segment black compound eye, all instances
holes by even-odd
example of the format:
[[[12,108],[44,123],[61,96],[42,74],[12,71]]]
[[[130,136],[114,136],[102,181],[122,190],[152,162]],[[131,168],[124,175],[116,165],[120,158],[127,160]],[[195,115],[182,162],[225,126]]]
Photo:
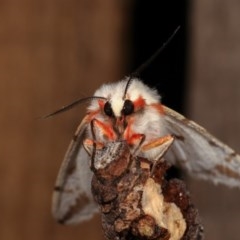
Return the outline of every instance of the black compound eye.
[[[132,101],[127,99],[128,100],[125,100],[122,111],[122,114],[126,116],[126,115],[130,115],[131,114],[134,112],[134,105]]]
[[[107,101],[104,106],[104,111],[107,116],[112,117],[114,116],[112,108],[110,103]]]

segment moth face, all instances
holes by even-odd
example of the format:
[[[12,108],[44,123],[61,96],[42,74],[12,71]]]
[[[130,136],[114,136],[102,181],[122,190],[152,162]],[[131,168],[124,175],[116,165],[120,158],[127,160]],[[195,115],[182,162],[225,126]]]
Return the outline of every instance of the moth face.
[[[115,118],[123,117],[123,118],[134,113],[134,104],[132,100],[126,99],[126,100],[108,101],[104,104],[104,112],[107,116]]]

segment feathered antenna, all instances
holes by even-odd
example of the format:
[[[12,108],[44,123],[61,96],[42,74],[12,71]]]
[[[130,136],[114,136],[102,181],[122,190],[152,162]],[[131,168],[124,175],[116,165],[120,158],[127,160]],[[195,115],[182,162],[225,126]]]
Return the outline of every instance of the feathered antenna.
[[[164,42],[162,46],[146,61],[138,67],[135,71],[131,73],[127,82],[124,93],[123,98],[124,100],[126,97],[126,96],[129,86],[130,86],[133,79],[135,77],[139,76],[139,74],[145,70],[162,52],[172,40],[175,36],[179,30],[180,28],[180,26],[178,26],[167,40],[168,41]]]
[[[53,112],[42,117],[41,118],[43,119],[55,116],[56,115],[64,112],[67,111],[72,108],[78,105],[79,104],[89,101],[96,99],[99,99],[108,100],[104,97],[96,96],[92,96],[90,97],[89,97],[78,99],[75,101]]]

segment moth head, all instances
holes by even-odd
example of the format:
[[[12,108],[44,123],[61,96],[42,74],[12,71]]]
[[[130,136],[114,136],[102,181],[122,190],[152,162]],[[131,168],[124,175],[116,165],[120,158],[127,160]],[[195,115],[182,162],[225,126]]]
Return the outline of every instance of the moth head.
[[[130,87],[132,82],[132,78],[128,78],[128,79],[121,82],[116,85],[112,85],[115,87],[109,90],[108,100],[103,104],[100,104],[101,109],[102,108],[105,115],[111,118],[125,119],[127,116],[130,116],[141,109],[145,107],[145,101],[141,95],[141,91],[136,94],[136,91],[133,95]]]
[[[97,111],[97,109],[100,109],[103,115],[112,119],[127,118],[135,114],[140,112],[150,105],[155,103],[159,103],[160,97],[154,88],[153,90],[139,80],[135,78],[129,78],[129,77],[119,82],[106,84],[101,87],[95,92],[94,96],[100,96],[105,99],[99,99],[97,102],[93,101],[89,108],[90,111]]]
[[[125,119],[125,117],[130,116],[135,113],[142,109],[146,106],[160,102],[160,97],[155,89],[150,88],[139,80],[135,78],[128,78],[123,80],[119,82],[109,84],[105,84],[100,88],[96,91],[94,95],[90,97],[81,98],[51,113],[41,117],[42,118],[48,118],[59,114],[65,112],[78,105],[87,101],[91,101],[91,103],[88,107],[88,111],[94,113],[98,113],[100,109],[103,114],[111,118]]]

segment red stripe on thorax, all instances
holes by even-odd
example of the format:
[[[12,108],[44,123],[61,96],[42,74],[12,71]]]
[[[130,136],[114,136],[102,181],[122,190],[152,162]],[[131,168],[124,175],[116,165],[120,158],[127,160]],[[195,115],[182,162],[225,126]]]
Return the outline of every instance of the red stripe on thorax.
[[[139,98],[134,101],[133,104],[134,102],[134,107],[135,111],[136,111],[142,108],[146,105],[145,101],[140,95]]]
[[[160,114],[165,114],[163,106],[161,103],[154,103],[149,106],[151,106],[155,108]]]

